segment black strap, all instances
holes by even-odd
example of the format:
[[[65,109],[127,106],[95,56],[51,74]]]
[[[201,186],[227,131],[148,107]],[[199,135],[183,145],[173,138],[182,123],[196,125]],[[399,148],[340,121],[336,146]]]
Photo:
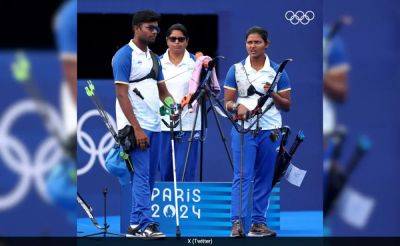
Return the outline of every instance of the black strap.
[[[153,65],[151,71],[145,76],[139,79],[131,80],[130,79],[129,83],[134,83],[142,81],[148,79],[152,79],[157,80],[159,72],[161,66],[158,59],[156,54],[155,54],[151,51],[150,50],[151,59],[152,57]]]

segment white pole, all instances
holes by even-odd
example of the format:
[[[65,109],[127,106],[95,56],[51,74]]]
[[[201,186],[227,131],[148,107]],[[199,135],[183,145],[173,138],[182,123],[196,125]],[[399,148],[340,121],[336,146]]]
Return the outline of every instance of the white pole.
[[[176,227],[176,236],[180,238],[179,217],[178,201],[177,194],[177,183],[176,170],[175,155],[174,140],[172,135],[171,137],[171,141],[172,159],[173,170],[174,186],[175,205]]]

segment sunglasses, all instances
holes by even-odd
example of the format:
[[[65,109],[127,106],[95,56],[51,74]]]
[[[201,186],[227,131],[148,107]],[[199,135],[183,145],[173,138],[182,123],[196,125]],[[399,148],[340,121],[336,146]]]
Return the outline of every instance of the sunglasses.
[[[152,25],[143,26],[145,27],[145,28],[152,32],[155,31],[158,33],[160,33],[160,28],[158,26]]]
[[[185,41],[186,39],[186,37],[170,37],[172,36],[168,37],[168,40],[174,43],[178,40],[179,43],[181,43]]]

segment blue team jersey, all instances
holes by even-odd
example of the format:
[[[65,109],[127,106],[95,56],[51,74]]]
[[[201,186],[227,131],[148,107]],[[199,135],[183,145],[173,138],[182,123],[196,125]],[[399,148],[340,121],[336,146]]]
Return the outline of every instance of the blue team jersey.
[[[226,76],[224,84],[224,89],[237,90],[238,98],[237,102],[245,106],[250,110],[253,110],[257,105],[259,95],[256,94],[252,95],[247,95],[247,91],[250,85],[253,85],[256,90],[261,93],[264,93],[264,86],[266,82],[272,83],[278,69],[279,65],[269,59],[267,55],[263,68],[257,71],[251,67],[249,56],[244,60],[231,66]],[[279,128],[282,126],[282,121],[280,112],[274,105],[260,118],[260,126],[263,130],[267,130]],[[284,71],[274,91],[281,92],[291,90],[289,77],[285,70]],[[255,120],[254,117],[245,122],[245,127],[247,127]],[[269,98],[263,107],[263,109],[272,102],[272,98]]]
[[[224,87],[227,88],[237,89],[237,82],[235,76],[235,67],[233,64],[228,71],[224,84]],[[283,72],[281,78],[277,84],[277,91],[279,92],[284,91],[291,88],[290,85],[290,80],[286,70],[283,70]],[[279,64],[271,60],[270,62],[270,66],[276,73],[279,67]],[[241,65],[245,65],[245,60],[241,61]],[[269,76],[270,80],[272,78],[273,80],[274,76]]]
[[[150,78],[140,80],[141,79],[148,75],[153,67],[153,60],[149,48],[147,51],[143,51],[134,44],[131,39],[130,42],[118,50],[112,59],[112,66],[114,78],[114,82],[117,84],[125,84],[129,86],[129,95],[133,108],[134,113],[139,123],[142,128],[150,131],[157,132],[161,131],[161,121],[159,113],[159,95],[157,83],[164,79],[161,65],[159,59],[158,60],[160,66],[157,79]],[[130,124],[124,113],[123,113],[118,100],[116,102],[116,110],[117,128],[120,129]],[[142,99],[132,91],[136,88],[141,93],[144,98]],[[135,80],[139,80],[138,82],[131,82]]]

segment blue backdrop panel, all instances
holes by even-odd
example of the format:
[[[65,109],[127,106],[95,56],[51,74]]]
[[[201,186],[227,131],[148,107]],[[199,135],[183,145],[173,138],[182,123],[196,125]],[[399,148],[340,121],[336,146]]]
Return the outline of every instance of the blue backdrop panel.
[[[230,234],[231,226],[230,218],[231,190],[231,182],[207,183],[193,182],[191,183],[178,183],[178,200],[179,214],[182,236],[218,236],[225,237]],[[152,197],[152,216],[160,225],[160,229],[169,236],[175,236],[175,230],[176,226],[174,192],[172,182],[156,182]],[[278,231],[280,228],[280,202],[279,187],[275,187],[271,193],[267,216],[268,225],[273,229]],[[129,225],[129,221],[131,208],[131,198],[132,190],[130,185],[121,186],[121,222],[120,229],[121,233],[125,233]],[[246,212],[245,229],[248,230],[251,225],[250,210]],[[251,208],[251,200],[249,203]]]

